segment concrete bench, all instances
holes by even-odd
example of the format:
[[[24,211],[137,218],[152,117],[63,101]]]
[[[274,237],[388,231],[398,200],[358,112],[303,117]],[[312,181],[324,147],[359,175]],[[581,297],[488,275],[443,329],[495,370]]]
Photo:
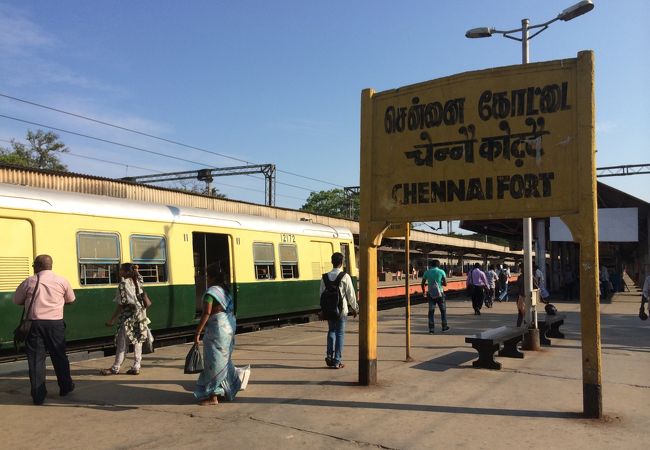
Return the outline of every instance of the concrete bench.
[[[488,330],[465,338],[465,342],[472,344],[472,347],[477,350],[479,356],[477,360],[473,362],[473,367],[497,370],[501,370],[501,363],[494,360],[494,353],[498,351],[498,356],[517,358],[523,358],[524,354],[517,349],[517,344],[523,339],[523,335],[525,331],[524,327],[501,326],[497,328]]]
[[[550,346],[552,341],[548,338],[565,338],[565,335],[558,329],[564,323],[565,315],[563,314],[549,315],[547,313],[544,320],[538,320],[538,327],[540,331],[540,344],[546,346]]]

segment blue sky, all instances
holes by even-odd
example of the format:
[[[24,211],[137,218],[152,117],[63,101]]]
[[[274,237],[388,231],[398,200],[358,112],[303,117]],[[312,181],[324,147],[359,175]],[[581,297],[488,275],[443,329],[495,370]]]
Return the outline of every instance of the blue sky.
[[[277,206],[299,208],[311,191],[359,184],[359,122],[361,89],[371,87],[379,91],[462,72],[519,63],[522,51],[518,42],[495,36],[489,39],[465,39],[465,30],[475,27],[517,28],[526,16],[535,24],[551,19],[574,1],[468,1],[276,1],[105,1],[24,1],[0,1],[0,93],[76,113],[230,156],[234,159],[188,149],[100,125],[0,97],[0,114],[164,153],[199,163],[182,162],[58,132],[73,154],[62,157],[72,171],[111,177],[240,165],[244,162],[276,164],[278,171]],[[597,166],[650,163],[650,154],[646,132],[650,116],[650,49],[650,2],[643,0],[594,0],[595,10],[570,22],[557,22],[530,42],[531,62],[575,57],[579,50],[592,49],[596,53]],[[218,188],[231,198],[263,204],[264,180],[241,176],[216,179]],[[650,174],[599,180],[650,202]],[[0,117],[0,146],[12,138],[24,138],[27,129],[39,127]]]

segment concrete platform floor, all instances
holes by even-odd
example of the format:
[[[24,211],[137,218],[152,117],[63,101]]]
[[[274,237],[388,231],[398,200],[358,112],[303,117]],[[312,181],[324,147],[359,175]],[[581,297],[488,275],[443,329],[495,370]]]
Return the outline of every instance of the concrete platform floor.
[[[238,335],[234,358],[237,365],[252,364],[250,386],[233,402],[211,407],[197,406],[191,393],[196,377],[181,372],[189,344],[163,348],[145,357],[141,376],[100,377],[97,370],[111,365],[112,357],[72,362],[72,372],[78,388],[68,397],[60,399],[52,370],[48,369],[49,395],[43,407],[31,406],[27,373],[19,367],[0,373],[0,403],[2,410],[2,448],[138,448],[243,448],[286,449],[379,448],[398,449],[452,448],[485,449],[502,448],[645,449],[650,428],[650,321],[642,322],[637,318],[639,294],[617,294],[611,302],[602,304],[603,401],[606,417],[603,421],[582,419],[582,390],[578,303],[553,302],[566,317],[566,339],[553,339],[553,345],[538,352],[527,352],[524,359],[499,358],[504,370],[492,371],[471,368],[476,354],[463,338],[480,330],[516,322],[515,303],[499,303],[475,317],[469,301],[448,302],[450,333],[427,335],[425,304],[413,307],[412,362],[404,362],[404,309],[380,312],[378,386],[357,386],[358,320],[349,320],[345,351],[346,368],[337,371],[324,366],[325,324],[321,322]]]

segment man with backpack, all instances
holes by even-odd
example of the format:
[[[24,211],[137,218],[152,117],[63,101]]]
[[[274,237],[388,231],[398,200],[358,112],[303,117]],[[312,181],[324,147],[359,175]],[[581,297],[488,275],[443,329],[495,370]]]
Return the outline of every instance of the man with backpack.
[[[425,285],[428,284],[428,291],[427,296],[429,308],[428,313],[428,320],[429,334],[434,334],[434,315],[436,304],[440,310],[442,323],[442,331],[445,332],[449,330],[447,323],[446,308],[443,286],[446,286],[446,273],[441,269],[439,260],[432,260],[432,267],[423,274],[421,285],[423,296],[425,293]]]
[[[339,369],[344,368],[342,357],[344,342],[345,327],[348,313],[351,309],[353,317],[357,316],[359,309],[353,284],[350,276],[342,270],[344,258],[343,253],[335,252],[331,258],[333,269],[329,272],[322,275],[320,286],[320,301],[322,318],[328,321],[327,350],[325,361],[328,367]]]
[[[507,265],[503,265],[498,272],[499,295],[498,296],[497,301],[501,302],[504,301],[508,302],[508,286],[510,274],[510,271]]]

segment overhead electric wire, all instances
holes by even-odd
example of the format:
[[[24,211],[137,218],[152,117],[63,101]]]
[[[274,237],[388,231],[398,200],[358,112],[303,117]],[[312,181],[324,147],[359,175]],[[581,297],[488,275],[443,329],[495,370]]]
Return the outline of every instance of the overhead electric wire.
[[[129,168],[130,167],[148,171],[156,173],[164,173],[164,172],[157,170],[139,166],[126,164],[89,156],[77,154],[70,151],[68,151],[62,154],[64,155],[68,155],[80,158],[88,159]],[[253,191],[251,192],[266,193],[264,191],[257,189],[236,185],[229,184],[220,182],[218,185],[223,186],[239,189]],[[300,198],[283,194],[275,194],[280,197],[303,201],[305,198]],[[3,142],[7,142],[11,143],[12,141],[8,140],[0,139]],[[247,175],[257,179],[262,179],[255,176]],[[299,188],[301,187],[295,186]]]
[[[56,127],[6,115],[0,113],[0,117],[41,127],[97,141],[135,150],[173,159],[197,165],[201,167],[205,167],[205,164],[195,161],[146,149],[139,147],[89,135]],[[287,183],[276,181],[277,184],[304,190],[310,192],[314,192],[314,189],[312,189]],[[262,178],[252,175],[246,175],[258,179]]]
[[[157,173],[164,173],[157,170],[147,168],[138,166],[121,163],[117,162],[89,156],[77,154],[68,150],[64,155],[68,155],[80,158],[82,158],[102,162],[110,164],[117,165],[129,168],[130,167]]]
[[[64,155],[68,155],[80,158],[92,160],[101,162],[120,166],[128,168],[134,168],[148,171],[156,173],[165,173],[161,171],[149,168],[121,163],[104,159],[89,156],[85,155],[81,155],[70,151],[68,151],[62,154]],[[260,193],[265,193],[265,191],[258,189],[236,185],[229,184],[220,182],[216,185],[222,186],[245,190]],[[304,201],[304,198],[300,198],[292,196],[281,194],[276,194],[277,196],[296,200]],[[11,141],[0,139],[1,142],[7,142],[11,143]]]
[[[219,156],[225,158],[249,164],[255,164],[242,159],[199,147],[173,140],[161,137],[147,133],[89,117],[41,104],[2,93],[0,93],[0,97],[2,97],[27,104],[56,112],[96,123],[140,135],[172,144]],[[344,186],[330,182],[283,170],[277,169],[278,172],[326,184],[337,187],[343,188]]]

